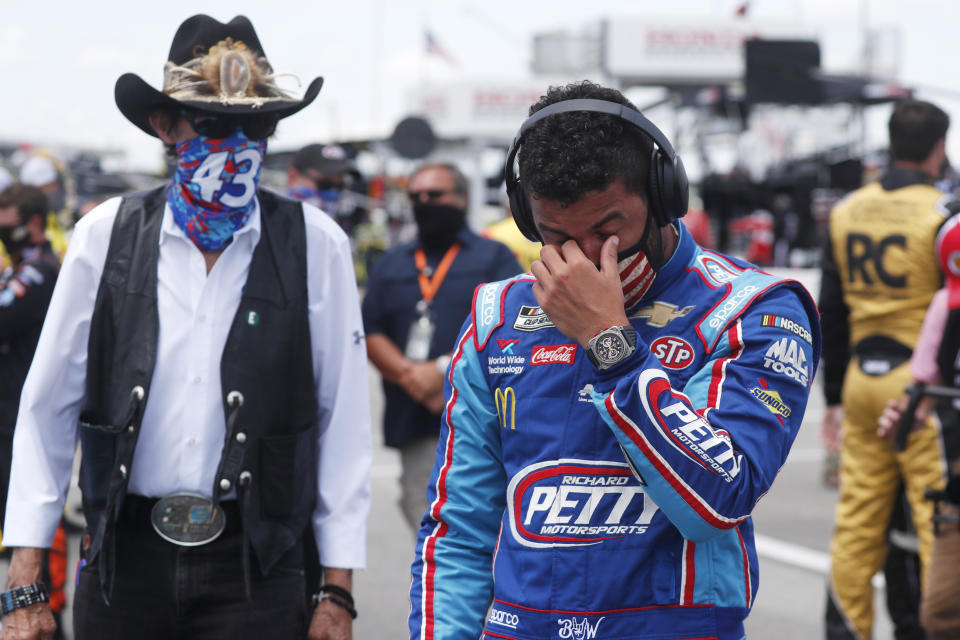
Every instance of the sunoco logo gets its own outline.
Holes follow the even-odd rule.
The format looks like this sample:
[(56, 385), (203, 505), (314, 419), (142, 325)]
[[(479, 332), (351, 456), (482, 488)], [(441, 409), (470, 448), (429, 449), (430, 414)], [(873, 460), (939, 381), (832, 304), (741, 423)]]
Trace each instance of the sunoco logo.
[(559, 626), (558, 635), (560, 639), (587, 640), (595, 638), (601, 624), (605, 617), (605, 616), (591, 622), (588, 618), (584, 617), (559, 618), (557, 621)]
[(708, 323), (709, 327), (713, 329), (717, 329), (721, 328), (737, 309), (741, 306), (745, 299), (758, 290), (758, 287), (754, 285), (748, 285), (726, 300), (712, 315)]
[(519, 615), (493, 608), (487, 623), (503, 626), (512, 629), (517, 629), (519, 622)]
[(792, 411), (782, 400), (779, 392), (767, 389), (763, 389), (759, 387), (754, 387), (750, 389), (750, 394), (759, 400), (773, 413), (785, 418), (789, 417)]
[(517, 542), (527, 547), (540, 548), (593, 545), (608, 540), (644, 534), (658, 509), (657, 505), (647, 496), (626, 463), (569, 459), (544, 461), (528, 466), (513, 476), (508, 487), (508, 514), (512, 535)]

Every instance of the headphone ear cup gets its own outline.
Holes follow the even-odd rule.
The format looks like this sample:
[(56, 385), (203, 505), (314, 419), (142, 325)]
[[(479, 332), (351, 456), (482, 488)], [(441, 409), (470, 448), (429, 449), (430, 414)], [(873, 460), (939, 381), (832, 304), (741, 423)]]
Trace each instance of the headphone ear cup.
[(518, 181), (514, 181), (512, 185), (508, 184), (507, 193), (512, 215), (517, 226), (521, 233), (529, 240), (536, 242), (543, 242), (533, 220), (526, 195)]
[(652, 216), (658, 227), (663, 227), (667, 223), (665, 220), (665, 211), (663, 197), (663, 164), (661, 155), (656, 148), (651, 155), (648, 185), (648, 214)]
[(675, 208), (673, 212), (674, 219), (684, 217), (688, 209), (689, 199), (689, 183), (685, 168), (680, 157), (675, 155), (675, 162), (672, 163), (672, 178), (674, 193)]

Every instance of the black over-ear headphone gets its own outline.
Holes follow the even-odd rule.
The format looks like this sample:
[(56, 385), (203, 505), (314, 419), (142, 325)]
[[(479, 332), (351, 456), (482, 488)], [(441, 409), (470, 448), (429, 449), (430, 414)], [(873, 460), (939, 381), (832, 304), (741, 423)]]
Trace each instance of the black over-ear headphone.
[(543, 242), (534, 221), (527, 197), (521, 184), (518, 171), (515, 167), (516, 156), (523, 143), (523, 137), (529, 128), (544, 118), (561, 113), (578, 111), (602, 113), (614, 116), (628, 122), (653, 141), (655, 146), (652, 152), (647, 190), (648, 210), (659, 227), (665, 226), (686, 213), (688, 204), (688, 181), (683, 164), (664, 134), (640, 112), (619, 103), (595, 99), (569, 99), (552, 104), (536, 112), (523, 123), (507, 153), (505, 169), (506, 188), (513, 217), (520, 231), (531, 241)]

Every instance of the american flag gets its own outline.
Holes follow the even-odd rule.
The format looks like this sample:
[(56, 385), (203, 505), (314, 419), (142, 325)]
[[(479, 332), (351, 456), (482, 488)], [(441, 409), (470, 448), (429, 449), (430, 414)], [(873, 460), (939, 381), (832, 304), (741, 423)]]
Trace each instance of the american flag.
[(458, 66), (458, 62), (438, 41), (430, 31), (425, 31), (425, 49), (427, 54), (435, 55), (443, 59), (450, 64), (454, 66)]

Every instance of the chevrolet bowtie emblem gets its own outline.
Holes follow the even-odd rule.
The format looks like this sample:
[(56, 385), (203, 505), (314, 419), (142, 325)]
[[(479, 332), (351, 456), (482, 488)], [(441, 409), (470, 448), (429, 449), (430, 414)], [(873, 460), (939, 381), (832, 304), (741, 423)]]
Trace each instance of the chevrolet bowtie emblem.
[(668, 323), (677, 318), (685, 316), (696, 307), (693, 305), (686, 306), (681, 309), (676, 305), (660, 301), (655, 301), (653, 305), (639, 309), (630, 315), (631, 318), (647, 318), (647, 325), (660, 328), (665, 327)]

